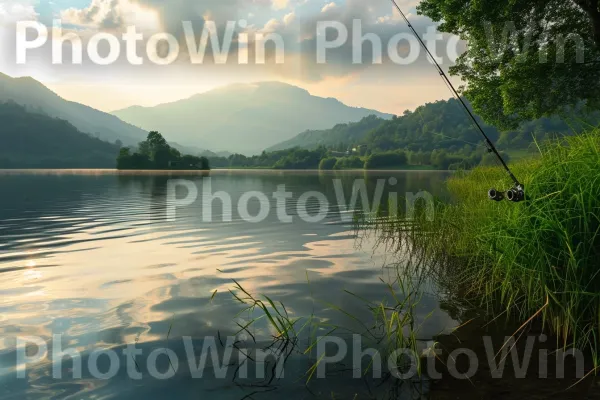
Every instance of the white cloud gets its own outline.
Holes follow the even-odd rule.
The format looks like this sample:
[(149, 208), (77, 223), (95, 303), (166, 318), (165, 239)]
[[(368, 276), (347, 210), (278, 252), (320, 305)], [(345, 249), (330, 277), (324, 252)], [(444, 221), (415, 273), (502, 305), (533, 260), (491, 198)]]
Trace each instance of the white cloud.
[(61, 12), (61, 17), (64, 23), (68, 23), (84, 27), (95, 28), (106, 30), (120, 30), (127, 26), (134, 25), (141, 30), (156, 30), (160, 28), (160, 18), (158, 12), (152, 9), (143, 7), (128, 0), (92, 0), (92, 3), (87, 8), (81, 9), (70, 8)]
[(283, 19), (283, 22), (286, 24), (284, 25), (289, 25), (295, 21), (296, 16), (294, 12), (292, 12), (290, 13), (285, 15)]
[(282, 24), (279, 20), (275, 19), (270, 19), (265, 25), (261, 31), (262, 32), (268, 33), (276, 31), (281, 28), (282, 28)]
[(324, 13), (337, 7), (337, 4), (334, 2), (332, 2), (324, 6), (321, 10), (322, 13)]
[(33, 4), (27, 1), (22, 1), (18, 2), (14, 1), (0, 1), (0, 23), (4, 23), (15, 22), (25, 20), (37, 20), (38, 14), (35, 10)]
[[(393, 24), (404, 20), (399, 12), (394, 8), (391, 14), (386, 15), (378, 18), (376, 23), (391, 23)], [(406, 13), (407, 18), (410, 19), (414, 17), (411, 13)]]
[(272, 8), (275, 10), (281, 10), (286, 9), (289, 5), (289, 0), (272, 0)]

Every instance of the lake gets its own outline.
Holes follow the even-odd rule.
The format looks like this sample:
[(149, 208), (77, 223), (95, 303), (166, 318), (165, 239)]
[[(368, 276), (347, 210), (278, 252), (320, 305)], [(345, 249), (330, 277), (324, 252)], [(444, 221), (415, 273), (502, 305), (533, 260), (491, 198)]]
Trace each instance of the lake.
[[(315, 362), (313, 351), (291, 353), (285, 365), (285, 374), (266, 385), (255, 379), (260, 365), (254, 359), (246, 372), (234, 360), (221, 378), (219, 368), (207, 367), (202, 378), (191, 376), (189, 344), (201, 362), (201, 355), (215, 348), (214, 355), (223, 356), (229, 336), (235, 353), (254, 343), (267, 343), (276, 337), (265, 316), (243, 330), (250, 321), (261, 316), (259, 310), (247, 311), (237, 298), (246, 296), (235, 284), (254, 297), (273, 301), (293, 319), (311, 317), (323, 324), (312, 332), (327, 334), (327, 326), (345, 327), (335, 331), (346, 340), (374, 317), (364, 301), (378, 302), (386, 298), (386, 282), (402, 255), (375, 245), (374, 238), (355, 229), (352, 209), (364, 206), (359, 190), (362, 184), (371, 198), (380, 191), (383, 205), (395, 193), (401, 205), (406, 194), (427, 193), (444, 196), (443, 183), (449, 174), (440, 172), (353, 172), (327, 173), (291, 171), (213, 171), (209, 173), (119, 173), (115, 171), (0, 171), (0, 399), (90, 398), (101, 399), (193, 398), (197, 399), (288, 398), (351, 398), (382, 389), (344, 373), (345, 360), (338, 363), (340, 373), (312, 379), (309, 387), (305, 387), (307, 372)], [(424, 318), (421, 333), (429, 338), (458, 324), (439, 307), (437, 293), (424, 293), (416, 313)], [(303, 341), (314, 326), (313, 321), (298, 338)], [(357, 206), (351, 206), (352, 193), (357, 194)], [(136, 357), (127, 351), (134, 346), (139, 353)], [(427, 384), (421, 386), (424, 397), (427, 392)]]

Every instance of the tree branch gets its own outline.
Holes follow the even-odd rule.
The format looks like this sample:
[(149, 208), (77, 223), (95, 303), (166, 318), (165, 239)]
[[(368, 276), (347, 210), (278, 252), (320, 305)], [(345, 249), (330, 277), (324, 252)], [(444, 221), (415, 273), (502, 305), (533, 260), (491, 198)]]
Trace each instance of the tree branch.
[(599, 0), (573, 0), (574, 3), (587, 13), (591, 20), (594, 38), (594, 40), (597, 46), (600, 47), (600, 13)]

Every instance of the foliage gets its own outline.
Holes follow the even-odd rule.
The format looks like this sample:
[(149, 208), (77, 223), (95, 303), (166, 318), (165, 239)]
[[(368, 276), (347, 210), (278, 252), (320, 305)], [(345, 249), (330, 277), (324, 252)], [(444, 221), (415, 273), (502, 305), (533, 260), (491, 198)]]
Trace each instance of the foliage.
[(284, 157), (279, 160), (274, 166), (275, 169), (317, 169), (321, 160), (326, 153), (325, 148), (320, 148), (314, 151), (302, 149), (295, 149), (295, 151), (290, 152)]
[(508, 2), (493, 0), (470, 1), (466, 0), (422, 0), (417, 11), (440, 23), (438, 30), (458, 35), (469, 44), (450, 71), (468, 84), (463, 90), (464, 95), (472, 102), (476, 112), (488, 122), (506, 128), (515, 128), (519, 122), (564, 112), (566, 108), (579, 106), (582, 100), (594, 109), (600, 109), (600, 12), (598, 0), (517, 0)]
[(167, 142), (159, 132), (155, 131), (151, 131), (145, 141), (139, 143), (137, 152), (131, 153), (131, 149), (127, 147), (121, 148), (117, 160), (117, 169), (154, 169), (158, 170), (171, 169), (191, 169), (210, 170), (208, 158), (204, 157), (200, 157), (189, 155), (183, 155), (177, 150), (169, 146)]
[[(418, 107), (414, 112), (407, 111), (401, 116), (385, 122), (377, 128), (368, 133), (364, 141), (372, 153), (378, 153), (404, 149), (408, 152), (411, 165), (431, 165), (438, 169), (472, 168), (480, 164), (489, 165), (496, 162), (492, 160), (483, 143), (481, 134), (467, 117), (458, 100), (452, 99), (447, 101), (439, 101)], [(520, 151), (526, 153), (535, 141), (540, 141), (581, 132), (600, 121), (600, 111), (591, 113), (572, 113), (568, 118), (550, 117), (522, 123), (517, 129), (502, 131), (479, 120), (488, 137), (495, 143), (504, 157), (508, 157), (508, 152)]]
[(407, 156), (405, 152), (401, 151), (394, 152), (390, 152), (373, 154), (368, 157), (365, 163), (365, 169), (395, 168), (400, 167), (407, 165)]
[(324, 147), (320, 147), (314, 150), (310, 150), (295, 148), (270, 152), (264, 151), (259, 155), (249, 157), (241, 154), (233, 154), (228, 157), (213, 157), (209, 158), (210, 163), (215, 167), (226, 168), (265, 168), (288, 169), (318, 169), (321, 161), (328, 151)]
[(328, 157), (322, 159), (319, 165), (319, 169), (322, 170), (333, 170), (337, 162), (337, 158), (335, 157)]
[[(300, 168), (304, 165), (311, 169), (331, 169), (360, 168), (357, 161), (340, 160), (339, 166), (335, 168), (335, 163), (346, 155), (349, 149), (356, 149), (352, 156), (368, 157), (373, 154), (386, 153), (400, 150), (406, 152), (407, 160), (400, 164), (396, 163), (387, 167), (430, 167), (438, 169), (469, 169), (479, 165), (493, 165), (497, 162), (487, 151), (480, 133), (468, 117), (457, 100), (439, 101), (419, 107), (413, 112), (405, 111), (403, 115), (387, 121), (371, 115), (356, 123), (340, 124), (328, 130), (303, 132), (295, 138), (274, 147), (277, 148), (298, 145), (284, 150), (266, 151), (259, 155), (249, 157), (241, 154), (234, 154), (227, 157), (219, 157), (214, 154), (209, 158), (212, 166), (223, 168)], [(486, 133), (497, 145), (504, 157), (518, 153), (520, 157), (527, 155), (534, 142), (581, 132), (592, 124), (600, 123), (600, 112), (586, 113), (581, 112), (571, 113), (568, 118), (546, 117), (523, 123), (516, 129), (501, 131), (480, 121)], [(317, 161), (317, 154), (322, 157)]]
[(362, 142), (369, 131), (381, 125), (385, 120), (374, 115), (370, 115), (355, 123), (336, 124), (332, 129), (318, 130), (308, 130), (303, 132), (291, 139), (274, 146), (268, 150), (279, 150), (297, 147), (309, 149), (316, 149), (322, 146), (339, 151), (346, 151), (352, 145), (356, 143)]
[[(600, 253), (600, 182), (597, 178), (600, 167), (600, 129), (595, 131), (550, 142), (540, 148), (541, 157), (516, 163), (513, 167), (516, 174), (524, 182), (527, 199), (523, 203), (494, 202), (487, 199), (486, 192), (491, 186), (503, 190), (508, 186), (505, 172), (500, 168), (480, 167), (471, 172), (457, 175), (449, 180), (448, 186), (455, 199), (450, 203), (437, 202), (434, 220), (417, 218), (414, 230), (401, 230), (400, 235), (419, 247), (427, 249), (434, 259), (442, 261), (443, 268), (453, 276), (454, 286), (468, 299), (481, 301), (483, 306), (493, 310), (502, 310), (527, 321), (540, 315), (548, 327), (564, 341), (564, 345), (589, 346), (600, 352), (597, 333), (600, 322), (600, 275), (597, 270)], [(451, 272), (450, 260), (461, 267)], [(392, 229), (389, 238), (398, 237), (398, 230)]]
[(363, 169), (365, 162), (359, 157), (355, 156), (346, 157), (338, 158), (333, 168), (337, 170), (348, 169)]
[(115, 145), (90, 136), (77, 130), (73, 125), (66, 121), (30, 111), (24, 107), (13, 103), (0, 103), (0, 138), (2, 142), (0, 149), (0, 168), (114, 168), (114, 159), (120, 148)]

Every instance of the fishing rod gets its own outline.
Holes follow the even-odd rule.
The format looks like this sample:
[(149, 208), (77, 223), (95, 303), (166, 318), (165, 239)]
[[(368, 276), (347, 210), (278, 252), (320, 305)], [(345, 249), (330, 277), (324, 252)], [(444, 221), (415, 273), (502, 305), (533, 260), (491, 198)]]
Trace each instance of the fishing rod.
[(461, 104), (464, 108), (477, 129), (484, 138), (489, 152), (494, 154), (500, 162), (502, 166), (506, 171), (515, 185), (505, 193), (494, 189), (489, 190), (488, 195), (491, 200), (498, 201), (503, 200), (505, 196), (509, 201), (518, 202), (525, 200), (524, 187), (515, 176), (486, 133), (452, 83), (449, 78), (419, 35), (405, 14), (395, 0), (391, 1), (428, 55), (435, 65), (440, 75), (451, 91), (453, 95)]

